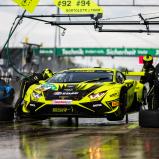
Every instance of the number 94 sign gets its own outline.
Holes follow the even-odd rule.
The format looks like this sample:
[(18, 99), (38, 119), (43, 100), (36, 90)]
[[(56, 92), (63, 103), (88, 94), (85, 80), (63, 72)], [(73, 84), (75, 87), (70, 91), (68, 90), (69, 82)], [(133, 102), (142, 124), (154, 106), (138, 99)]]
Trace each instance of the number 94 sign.
[[(54, 4), (58, 7), (64, 12), (62, 13), (69, 14), (90, 14), (103, 13), (103, 9), (96, 4), (96, 3), (92, 1), (94, 0), (53, 0)], [(13, 0), (13, 1), (26, 10), (31, 13), (34, 11), (40, 0)]]
[(53, 0), (55, 5), (61, 9), (65, 14), (90, 14), (99, 13), (103, 13), (103, 9), (100, 7), (94, 2), (92, 1), (94, 0)]

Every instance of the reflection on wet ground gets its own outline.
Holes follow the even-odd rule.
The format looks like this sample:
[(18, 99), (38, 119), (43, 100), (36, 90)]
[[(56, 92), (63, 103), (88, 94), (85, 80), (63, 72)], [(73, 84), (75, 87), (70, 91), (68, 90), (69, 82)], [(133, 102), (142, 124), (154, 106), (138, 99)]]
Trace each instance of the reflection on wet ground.
[(132, 159), (150, 159), (159, 158), (159, 129), (150, 129), (140, 128), (137, 121), (132, 121), (128, 124), (125, 124), (125, 121), (117, 122), (109, 122), (104, 119), (80, 119), (79, 129), (73, 126), (75, 125), (69, 126), (67, 123), (67, 119), (62, 119), (54, 118), (50, 120), (38, 121), (29, 120), (17, 121), (13, 123), (0, 123), (0, 153), (1, 159)]

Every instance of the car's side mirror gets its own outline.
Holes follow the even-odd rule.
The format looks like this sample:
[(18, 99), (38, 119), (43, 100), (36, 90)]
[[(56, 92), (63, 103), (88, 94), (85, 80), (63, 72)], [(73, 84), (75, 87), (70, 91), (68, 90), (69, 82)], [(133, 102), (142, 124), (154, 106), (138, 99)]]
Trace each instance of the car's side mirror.
[(125, 84), (130, 87), (134, 84), (134, 80), (128, 79), (124, 81)]

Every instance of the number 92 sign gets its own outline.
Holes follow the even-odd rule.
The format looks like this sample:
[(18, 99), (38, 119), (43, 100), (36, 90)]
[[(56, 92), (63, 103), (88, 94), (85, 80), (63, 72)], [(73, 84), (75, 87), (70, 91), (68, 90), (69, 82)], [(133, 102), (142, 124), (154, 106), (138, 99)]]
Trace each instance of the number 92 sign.
[[(61, 9), (63, 13), (68, 14), (90, 14), (99, 13), (103, 13), (103, 9), (96, 4), (93, 0), (52, 0), (55, 5)], [(23, 8), (24, 9), (31, 13), (34, 11), (40, 0), (11, 0), (13, 1)]]

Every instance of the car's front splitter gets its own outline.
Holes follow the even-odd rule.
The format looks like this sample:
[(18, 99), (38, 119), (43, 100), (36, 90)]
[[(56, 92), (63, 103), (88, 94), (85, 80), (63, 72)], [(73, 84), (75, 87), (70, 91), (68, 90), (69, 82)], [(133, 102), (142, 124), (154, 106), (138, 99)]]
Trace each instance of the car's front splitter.
[(41, 103), (31, 102), (27, 107), (27, 109), (30, 111), (22, 113), (28, 115), (26, 114), (33, 116), (31, 115), (40, 116), (46, 116), (51, 117), (49, 116), (55, 117), (53, 116), (60, 117), (74, 116), (85, 117), (105, 117), (108, 115), (106, 114), (115, 113), (118, 111), (118, 108), (110, 109), (103, 105), (95, 104), (94, 105), (100, 107), (94, 107), (96, 108), (90, 107), (86, 107), (86, 105), (82, 106), (76, 105), (48, 105)]

